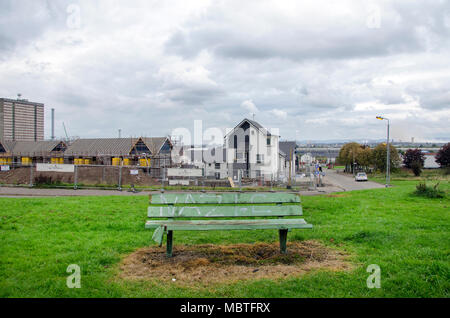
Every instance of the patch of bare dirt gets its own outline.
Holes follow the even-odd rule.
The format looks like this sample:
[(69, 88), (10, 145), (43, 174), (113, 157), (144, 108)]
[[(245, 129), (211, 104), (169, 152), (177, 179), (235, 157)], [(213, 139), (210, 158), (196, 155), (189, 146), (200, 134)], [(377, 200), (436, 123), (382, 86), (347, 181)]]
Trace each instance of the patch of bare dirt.
[(325, 196), (329, 197), (347, 197), (351, 195), (349, 194), (329, 194)]
[(182, 245), (175, 245), (172, 258), (166, 258), (164, 247), (151, 247), (139, 249), (124, 259), (120, 266), (120, 278), (135, 280), (150, 280), (166, 282), (182, 285), (206, 285), (218, 283), (229, 283), (242, 280), (249, 280), (266, 278), (274, 279), (299, 276), (312, 270), (323, 269), (334, 271), (339, 271), (351, 269), (351, 264), (346, 261), (347, 255), (339, 251), (328, 248), (316, 241), (288, 242), (288, 252), (280, 255), (278, 243), (267, 243), (220, 245), (211, 244), (190, 246)]
[[(117, 185), (119, 178), (119, 167), (103, 166), (77, 166), (77, 182), (88, 185), (97, 185), (101, 184), (112, 185)], [(128, 185), (130, 184), (146, 186), (160, 184), (158, 180), (154, 178), (142, 169), (131, 168), (127, 167), (122, 167), (121, 172), (122, 173), (121, 180), (121, 185)], [(0, 183), (21, 185), (30, 183), (30, 167), (19, 167), (0, 173)], [(33, 169), (33, 175), (34, 183), (38, 183), (36, 178), (43, 176), (49, 178), (52, 182), (73, 183), (74, 181), (74, 173), (46, 172), (37, 172), (35, 167)], [(129, 170), (138, 170), (138, 175), (131, 175)]]
[(12, 169), (8, 171), (2, 171), (0, 174), (0, 181), (1, 183), (10, 184), (29, 184), (30, 182), (30, 168), (28, 167), (22, 167), (24, 168), (20, 168)]

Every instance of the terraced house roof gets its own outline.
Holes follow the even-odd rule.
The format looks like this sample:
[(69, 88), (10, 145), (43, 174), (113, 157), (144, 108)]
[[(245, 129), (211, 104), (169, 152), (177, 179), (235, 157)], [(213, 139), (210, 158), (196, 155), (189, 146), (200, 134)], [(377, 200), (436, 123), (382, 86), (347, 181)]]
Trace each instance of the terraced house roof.
[(294, 154), (296, 149), (297, 145), (295, 141), (280, 141), (279, 144), (279, 148), (281, 153), (282, 151), (285, 155), (290, 156), (292, 150), (292, 154)]
[[(25, 156), (30, 157), (39, 156), (43, 156), (52, 152), (60, 152), (68, 146), (63, 141), (59, 140), (33, 141), (11, 141), (7, 140), (5, 141), (0, 141), (1, 146), (0, 149), (3, 147), (4, 153), (13, 156)], [(58, 149), (58, 145), (62, 146), (61, 150)]]
[(147, 147), (152, 155), (158, 154), (166, 141), (170, 143), (169, 139), (166, 137), (141, 137), (137, 138), (103, 138), (81, 139), (75, 140), (66, 150), (64, 154), (66, 156), (100, 156), (104, 155), (111, 156), (123, 156), (130, 155), (131, 152), (136, 143), (141, 140)]

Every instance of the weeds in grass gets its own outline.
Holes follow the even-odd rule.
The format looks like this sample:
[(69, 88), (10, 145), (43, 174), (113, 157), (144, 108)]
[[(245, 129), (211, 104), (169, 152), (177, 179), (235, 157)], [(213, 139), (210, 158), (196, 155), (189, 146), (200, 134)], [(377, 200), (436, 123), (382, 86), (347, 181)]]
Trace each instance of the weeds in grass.
[(445, 192), (440, 189), (439, 188), (439, 182), (437, 183), (433, 186), (427, 186), (425, 182), (419, 182), (421, 183), (417, 184), (416, 189), (414, 193), (415, 195), (424, 197), (433, 198), (444, 198), (445, 196)]
[(446, 176), (450, 175), (450, 166), (445, 168), (444, 169), (444, 175)]
[(41, 186), (57, 186), (62, 185), (61, 177), (56, 177), (45, 175), (38, 175), (34, 177), (34, 182), (33, 184), (38, 187)]

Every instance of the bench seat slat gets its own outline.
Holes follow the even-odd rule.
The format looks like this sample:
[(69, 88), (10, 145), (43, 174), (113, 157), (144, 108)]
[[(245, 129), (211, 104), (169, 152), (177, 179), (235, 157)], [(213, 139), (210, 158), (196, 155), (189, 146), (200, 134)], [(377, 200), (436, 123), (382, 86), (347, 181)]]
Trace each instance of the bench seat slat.
[(287, 216), (298, 216), (302, 215), (302, 209), (301, 205), (246, 205), (243, 204), (239, 205), (215, 206), (210, 205), (202, 206), (150, 206), (148, 209), (148, 217), (158, 218), (161, 217), (194, 217), (192, 218), (199, 217), (205, 218), (210, 217), (242, 217)]
[(300, 196), (294, 193), (275, 193), (267, 192), (243, 193), (237, 192), (235, 193), (165, 193), (152, 195), (150, 204), (166, 204), (170, 203), (183, 204), (236, 204), (246, 203), (248, 204), (255, 203), (300, 203)]
[(161, 226), (167, 226), (167, 230), (190, 230), (188, 231), (197, 230), (241, 230), (266, 229), (293, 229), (312, 228), (312, 224), (307, 224), (304, 219), (291, 219), (287, 220), (275, 219), (267, 219), (263, 220), (212, 220), (214, 221), (207, 220), (173, 221), (147, 221), (145, 228), (152, 229)]

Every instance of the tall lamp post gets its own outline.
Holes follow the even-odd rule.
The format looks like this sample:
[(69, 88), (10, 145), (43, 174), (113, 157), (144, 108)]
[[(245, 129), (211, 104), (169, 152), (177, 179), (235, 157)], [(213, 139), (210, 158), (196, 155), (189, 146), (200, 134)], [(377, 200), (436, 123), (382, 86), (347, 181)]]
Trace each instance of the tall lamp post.
[(386, 120), (387, 122), (387, 141), (386, 145), (387, 149), (386, 170), (386, 187), (389, 187), (390, 183), (390, 153), (389, 138), (389, 134), (390, 122), (388, 118), (380, 116), (376, 116), (377, 119), (382, 120)]

